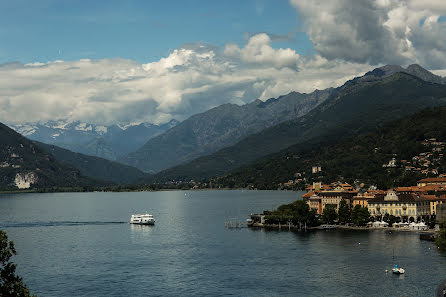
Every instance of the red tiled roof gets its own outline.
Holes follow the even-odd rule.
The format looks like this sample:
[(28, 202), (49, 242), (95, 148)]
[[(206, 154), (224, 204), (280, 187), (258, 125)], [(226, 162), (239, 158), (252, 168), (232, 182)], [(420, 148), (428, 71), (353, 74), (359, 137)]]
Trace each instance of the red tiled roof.
[(419, 183), (434, 182), (445, 182), (446, 184), (446, 177), (435, 177), (433, 178), (428, 178), (422, 179), (418, 181)]
[(315, 194), (315, 192), (314, 191), (310, 191), (305, 194), (301, 196), (304, 198), (308, 198)]

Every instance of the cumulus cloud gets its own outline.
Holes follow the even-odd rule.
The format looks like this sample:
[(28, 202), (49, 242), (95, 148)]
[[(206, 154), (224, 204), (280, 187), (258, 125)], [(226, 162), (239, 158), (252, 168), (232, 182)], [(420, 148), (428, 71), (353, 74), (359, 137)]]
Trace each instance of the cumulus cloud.
[(173, 118), (181, 120), (191, 115), (225, 103), (243, 104), (259, 98), (263, 100), (295, 91), (307, 92), (341, 84), (355, 75), (370, 70), (367, 64), (345, 63), (329, 60), (320, 56), (301, 57), (294, 50), (280, 48), (275, 50), (271, 45), (271, 39), (265, 32), (251, 37), (243, 47), (228, 43), (223, 49), (205, 44), (189, 44), (175, 50), (168, 56), (157, 61), (145, 64), (141, 64), (131, 60), (117, 59), (41, 62), (29, 64), (13, 63), (0, 65), (0, 121), (8, 123), (19, 123), (60, 119), (79, 120), (95, 123), (111, 124), (147, 121), (156, 123), (165, 122)]
[(312, 1), (298, 0), (290, 0), (291, 4), (295, 7), (316, 50), (319, 54), (328, 59), (341, 59), (358, 63), (385, 64), (400, 64), (419, 63), (430, 69), (446, 68), (446, 22), (441, 22), (438, 17), (446, 15), (446, 2), (441, 0), (430, 0), (426, 1), (412, 0), (366, 0), (362, 1), (350, 0), (336, 0), (328, 1), (316, 0)]

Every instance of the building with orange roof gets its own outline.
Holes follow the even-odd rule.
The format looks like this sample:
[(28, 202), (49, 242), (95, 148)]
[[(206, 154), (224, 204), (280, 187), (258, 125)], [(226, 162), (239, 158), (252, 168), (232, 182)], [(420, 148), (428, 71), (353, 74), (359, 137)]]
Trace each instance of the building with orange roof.
[(307, 198), (309, 199), (310, 197), (316, 194), (314, 191), (310, 191), (308, 192), (303, 195), (302, 194), (302, 198), (306, 199)]
[(387, 214), (402, 218), (403, 221), (419, 221), (428, 218), (430, 215), (429, 203), (426, 199), (422, 198), (416, 194), (408, 194), (398, 193), (393, 190), (389, 190), (385, 196), (373, 199), (368, 201), (370, 215), (377, 217), (381, 217)]
[(437, 214), (437, 208), (439, 204), (441, 204), (446, 203), (446, 195), (437, 196), (435, 195), (422, 195), (421, 198), (425, 199), (429, 204), (430, 215), (432, 216), (436, 216)]
[(321, 215), (323, 211), (322, 200), (318, 195), (314, 194), (308, 199), (308, 202), (307, 202), (311, 210), (315, 210), (318, 215)]
[(362, 207), (368, 207), (368, 201), (372, 199), (380, 197), (384, 197), (386, 193), (386, 191), (380, 190), (369, 190), (363, 193), (359, 193), (355, 196), (352, 199), (352, 207), (353, 209), (356, 205), (360, 205)]
[(421, 187), (429, 185), (445, 185), (446, 187), (446, 177), (436, 177), (432, 178), (427, 178), (419, 180), (417, 183), (418, 186)]

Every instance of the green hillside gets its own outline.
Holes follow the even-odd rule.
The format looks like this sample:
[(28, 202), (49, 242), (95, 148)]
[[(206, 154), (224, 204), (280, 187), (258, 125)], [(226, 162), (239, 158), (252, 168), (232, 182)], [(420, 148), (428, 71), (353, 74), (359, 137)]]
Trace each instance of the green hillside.
[[(372, 133), (366, 133), (340, 142), (321, 139), (302, 145), (295, 145), (280, 153), (240, 169), (214, 181), (213, 183), (228, 187), (245, 187), (249, 186), (262, 189), (277, 189), (279, 184), (292, 180), (305, 178), (307, 183), (318, 180), (329, 182), (336, 180), (345, 180), (351, 183), (358, 181), (366, 184), (375, 185), (383, 189), (395, 186), (405, 186), (414, 185), (418, 179), (428, 176), (438, 176), (431, 171), (438, 171), (438, 174), (446, 173), (445, 145), (440, 143), (446, 142), (446, 107), (432, 108), (390, 123)], [(320, 166), (322, 171), (315, 174), (311, 173), (312, 166)], [(384, 164), (388, 165), (394, 157), (396, 167), (383, 167)], [(417, 168), (428, 171), (427, 175), (420, 172)], [(302, 186), (304, 182), (296, 184), (297, 189)], [(432, 138), (436, 140), (425, 141)]]
[(305, 143), (323, 137), (324, 141), (349, 138), (364, 132), (371, 131), (390, 121), (412, 114), (425, 108), (439, 106), (446, 103), (446, 86), (427, 82), (405, 73), (397, 73), (391, 76), (378, 80), (371, 81), (357, 80), (350, 81), (340, 88), (336, 95), (328, 99), (304, 116), (296, 120), (285, 122), (250, 136), (239, 142), (235, 145), (221, 150), (211, 155), (199, 158), (191, 162), (163, 171), (147, 180), (147, 182), (162, 182), (172, 180), (196, 180), (224, 174), (243, 165), (248, 164), (266, 155), (278, 152), (292, 145)]
[(98, 157), (90, 156), (79, 153), (77, 153), (52, 145), (36, 142), (36, 144), (54, 156), (57, 161), (67, 164), (79, 170), (84, 175), (91, 178), (108, 181), (120, 184), (129, 184), (134, 183), (146, 176), (143, 172), (133, 167), (125, 165)]
[(2, 123), (0, 123), (0, 190), (7, 191), (5, 190), (30, 189), (39, 189), (53, 187), (62, 187), (66, 188), (73, 187), (89, 186), (98, 183), (84, 176), (76, 169), (60, 163), (50, 154), (45, 151), (26, 138), (22, 136)]

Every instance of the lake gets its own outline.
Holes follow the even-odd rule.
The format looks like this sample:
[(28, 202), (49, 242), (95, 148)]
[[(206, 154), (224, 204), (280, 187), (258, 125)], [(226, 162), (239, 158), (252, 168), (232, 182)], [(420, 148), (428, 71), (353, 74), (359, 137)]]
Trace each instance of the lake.
[[(248, 228), (226, 229), (224, 222), (230, 218), (245, 220), (250, 213), (274, 208), (281, 204), (296, 200), (303, 193), (287, 191), (166, 191), (160, 192), (108, 193), (65, 193), (0, 195), (0, 226), (15, 243), (18, 255), (12, 259), (18, 265), (18, 272), (32, 292), (40, 296), (310, 296), (434, 296), (436, 286), (446, 278), (446, 256), (436, 249), (432, 242), (420, 241), (417, 234), (383, 231), (313, 231), (309, 232), (269, 231)], [(127, 224), (131, 213), (150, 212), (156, 220), (156, 226), (136, 226)], [(393, 266), (395, 261), (407, 270), (403, 277), (384, 272)]]

